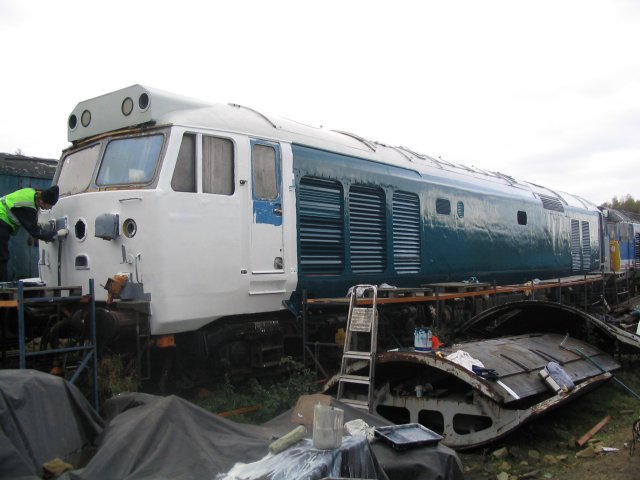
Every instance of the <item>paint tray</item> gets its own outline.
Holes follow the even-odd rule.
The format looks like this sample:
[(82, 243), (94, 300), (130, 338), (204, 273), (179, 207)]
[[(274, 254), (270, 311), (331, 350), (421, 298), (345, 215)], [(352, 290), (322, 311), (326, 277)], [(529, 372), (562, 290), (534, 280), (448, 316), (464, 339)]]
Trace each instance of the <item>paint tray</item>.
[(375, 427), (374, 432), (374, 436), (388, 444), (393, 448), (397, 450), (404, 450), (420, 446), (433, 445), (437, 444), (444, 437), (417, 423), (406, 424), (382, 427)]

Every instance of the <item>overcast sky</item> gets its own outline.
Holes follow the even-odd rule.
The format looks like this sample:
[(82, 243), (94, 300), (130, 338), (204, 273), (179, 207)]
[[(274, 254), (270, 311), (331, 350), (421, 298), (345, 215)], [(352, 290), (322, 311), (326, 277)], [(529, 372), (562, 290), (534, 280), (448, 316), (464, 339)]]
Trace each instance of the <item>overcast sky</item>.
[(433, 1), (321, 0), (136, 1), (0, 0), (0, 44), (2, 48), (0, 151), (56, 159), (67, 145), (66, 121), (77, 102), (137, 83), (213, 102), (238, 103), (271, 114), (330, 129), (346, 130), (388, 144), (405, 146), (422, 153), (502, 173), (581, 196), (598, 204), (628, 194), (640, 198), (640, 0), (574, 1)]

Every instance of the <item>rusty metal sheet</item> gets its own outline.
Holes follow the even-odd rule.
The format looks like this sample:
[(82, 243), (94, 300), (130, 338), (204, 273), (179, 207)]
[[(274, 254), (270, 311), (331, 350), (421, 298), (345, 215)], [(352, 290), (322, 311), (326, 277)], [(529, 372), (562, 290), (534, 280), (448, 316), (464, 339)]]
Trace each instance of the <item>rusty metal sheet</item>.
[(622, 329), (611, 323), (608, 323), (598, 316), (589, 314), (571, 306), (543, 300), (529, 300), (525, 301), (512, 302), (485, 310), (461, 326), (460, 333), (464, 335), (470, 335), (476, 338), (488, 338), (530, 332), (545, 332), (563, 334), (569, 333), (578, 338), (586, 331), (600, 336), (604, 342), (613, 345), (612, 339), (636, 349), (640, 349), (640, 336)]
[(616, 371), (620, 366), (613, 358), (591, 345), (573, 338), (568, 338), (565, 345), (571, 349), (580, 351), (586, 356), (593, 359), (602, 369), (577, 354), (560, 347), (565, 337), (557, 334), (531, 334), (457, 344), (452, 348), (440, 350), (444, 357), (458, 350), (464, 351), (482, 363), (484, 367), (495, 370), (499, 375), (499, 382), (482, 378), (463, 367), (432, 353), (427, 354), (411, 352), (386, 352), (378, 355), (377, 363), (406, 362), (420, 363), (441, 370), (462, 380), (484, 395), (501, 404), (521, 403), (524, 399), (544, 393), (548, 388), (538, 374), (550, 362), (555, 362), (562, 366), (576, 385), (603, 372)]
[[(456, 346), (482, 362), (485, 367), (496, 370), (500, 376), (500, 382), (508, 386), (520, 398), (516, 398), (504, 388), (496, 388), (496, 393), (501, 396), (504, 405), (529, 397), (544, 393), (547, 387), (540, 379), (539, 372), (550, 362), (557, 362), (567, 373), (575, 385), (602, 373), (614, 371), (621, 367), (613, 358), (591, 345), (574, 338), (567, 338), (565, 345), (580, 352), (598, 364), (601, 368), (577, 354), (562, 348), (563, 336), (556, 334), (530, 334), (462, 344)], [(484, 380), (491, 384), (496, 382)]]
[[(524, 423), (589, 391), (612, 378), (611, 372), (621, 367), (614, 359), (599, 349), (583, 341), (560, 334), (524, 334), (462, 343), (434, 352), (424, 353), (406, 350), (381, 352), (376, 357), (376, 369), (373, 407), (375, 412), (397, 423), (417, 422), (443, 435), (445, 444), (453, 448), (463, 449), (475, 447), (492, 442), (517, 428)], [(551, 361), (560, 364), (575, 385), (571, 390), (558, 392), (545, 382), (540, 373)], [(483, 378), (467, 368), (446, 358), (450, 353), (464, 351), (488, 369), (495, 370), (500, 376), (496, 379)], [(364, 363), (353, 365), (354, 372), (367, 367)], [(327, 384), (325, 391), (335, 385), (336, 377)]]

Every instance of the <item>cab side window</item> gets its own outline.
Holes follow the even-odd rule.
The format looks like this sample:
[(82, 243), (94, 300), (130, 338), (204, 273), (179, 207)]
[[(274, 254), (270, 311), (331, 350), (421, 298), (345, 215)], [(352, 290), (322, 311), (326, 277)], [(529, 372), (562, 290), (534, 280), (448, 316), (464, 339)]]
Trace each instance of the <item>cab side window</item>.
[(183, 192), (196, 192), (196, 155), (195, 148), (196, 136), (192, 134), (185, 134), (183, 137), (175, 169), (172, 177), (171, 186), (174, 191)]
[(202, 149), (202, 172), (203, 192), (207, 193), (225, 195), (232, 195), (234, 192), (234, 148), (231, 140), (217, 137), (203, 136)]

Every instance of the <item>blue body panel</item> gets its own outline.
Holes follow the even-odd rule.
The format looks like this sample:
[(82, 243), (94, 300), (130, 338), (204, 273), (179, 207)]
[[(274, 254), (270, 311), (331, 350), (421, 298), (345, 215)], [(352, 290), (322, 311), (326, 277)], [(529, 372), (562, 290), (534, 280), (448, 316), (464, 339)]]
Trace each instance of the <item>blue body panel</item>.
[[(551, 278), (597, 270), (600, 264), (597, 212), (569, 207), (556, 211), (543, 208), (542, 202), (533, 196), (509, 195), (502, 190), (466, 182), (455, 182), (446, 177), (424, 176), (413, 170), (297, 145), (293, 145), (293, 162), (297, 196), (299, 277), (298, 294), (304, 289), (316, 296), (344, 296), (351, 285), (362, 283), (378, 284), (385, 283), (400, 287), (416, 287), (426, 283), (464, 280), (474, 277), (483, 282), (521, 282), (537, 278)], [(396, 203), (396, 198), (416, 199), (419, 204), (419, 224), (412, 222), (412, 201)], [(407, 258), (416, 263), (416, 268), (402, 268)], [(371, 243), (367, 248), (366, 235), (370, 235)], [(381, 201), (384, 206), (382, 212), (378, 206)]]
[(610, 239), (615, 240), (619, 242), (619, 246), (621, 265), (622, 269), (637, 268), (640, 261), (640, 224), (629, 221), (621, 221), (620, 222), (610, 223), (609, 228)]

